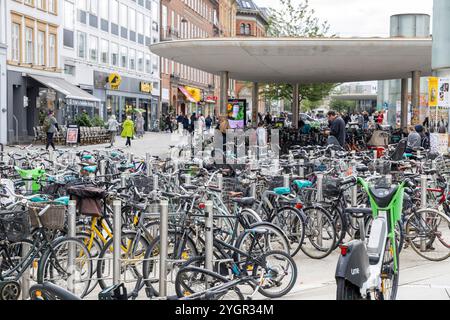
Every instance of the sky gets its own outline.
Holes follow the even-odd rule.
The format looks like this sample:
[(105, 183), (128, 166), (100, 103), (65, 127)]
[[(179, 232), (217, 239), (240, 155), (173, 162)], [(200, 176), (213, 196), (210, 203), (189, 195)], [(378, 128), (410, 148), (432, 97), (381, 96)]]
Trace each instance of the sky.
[[(322, 20), (328, 20), (331, 27), (330, 32), (342, 37), (358, 36), (362, 37), (369, 36), (389, 37), (389, 32), (390, 16), (394, 14), (405, 13), (421, 13), (432, 14), (433, 0), (309, 0), (310, 7), (316, 11), (316, 16)], [(279, 4), (279, 0), (254, 0), (257, 5), (261, 7), (275, 7)], [(296, 2), (301, 0), (292, 0)]]

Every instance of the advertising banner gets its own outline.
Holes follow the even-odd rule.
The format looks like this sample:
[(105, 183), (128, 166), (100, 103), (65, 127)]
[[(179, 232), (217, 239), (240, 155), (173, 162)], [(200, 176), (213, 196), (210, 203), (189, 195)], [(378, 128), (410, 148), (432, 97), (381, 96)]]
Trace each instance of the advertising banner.
[(243, 129), (245, 128), (246, 120), (246, 115), (247, 103), (245, 99), (230, 99), (229, 101), (228, 99), (227, 110), (227, 117), (228, 115), (229, 124), (232, 129)]
[(69, 125), (68, 129), (67, 127), (66, 142), (68, 144), (77, 144), (78, 142), (78, 126), (73, 125)]
[(439, 78), (435, 77), (429, 77), (428, 80), (428, 93), (429, 103), (429, 107), (437, 107), (438, 105), (438, 96), (439, 82)]
[(439, 91), (438, 106), (442, 108), (448, 108), (450, 105), (450, 98), (449, 94), (450, 84), (450, 79), (448, 78), (439, 78)]

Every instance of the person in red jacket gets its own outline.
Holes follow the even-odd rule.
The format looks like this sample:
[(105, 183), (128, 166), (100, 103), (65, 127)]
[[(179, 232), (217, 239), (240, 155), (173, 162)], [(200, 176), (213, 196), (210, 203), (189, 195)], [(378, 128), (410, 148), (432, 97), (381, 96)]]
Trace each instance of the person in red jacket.
[(384, 111), (380, 111), (377, 119), (377, 123), (381, 125), (382, 123), (383, 125), (384, 117)]

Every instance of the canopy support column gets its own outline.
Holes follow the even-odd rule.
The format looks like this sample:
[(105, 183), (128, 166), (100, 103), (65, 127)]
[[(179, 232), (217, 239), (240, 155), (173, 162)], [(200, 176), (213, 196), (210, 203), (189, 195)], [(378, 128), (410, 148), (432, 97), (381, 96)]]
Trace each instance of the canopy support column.
[(228, 96), (229, 86), (229, 73), (226, 71), (222, 71), (224, 72), (220, 72), (220, 102), (219, 106), (220, 110), (220, 115), (225, 115), (227, 111)]
[(413, 71), (412, 74), (412, 109), (415, 110), (419, 110), (420, 104), (420, 94), (421, 88), (420, 84), (421, 72), (419, 71)]
[(252, 119), (251, 119), (253, 127), (257, 127), (258, 125), (258, 115), (259, 95), (259, 84), (256, 82), (253, 83), (252, 94)]
[(299, 115), (299, 93), (300, 85), (297, 83), (293, 85), (293, 103), (292, 112), (293, 116), (292, 119), (293, 125), (292, 123), (293, 128), (298, 129)]
[(408, 122), (408, 90), (408, 80), (409, 79), (405, 78), (401, 80), (401, 116), (400, 114), (401, 120), (401, 128), (405, 133), (407, 132)]

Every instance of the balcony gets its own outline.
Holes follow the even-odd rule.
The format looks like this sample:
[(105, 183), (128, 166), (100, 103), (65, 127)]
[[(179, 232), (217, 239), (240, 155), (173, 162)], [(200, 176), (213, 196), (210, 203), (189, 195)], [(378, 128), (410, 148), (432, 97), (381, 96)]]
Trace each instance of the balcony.
[(161, 38), (160, 40), (161, 42), (166, 41), (171, 41), (180, 39), (180, 35), (179, 31), (175, 28), (168, 27), (166, 28), (161, 28)]

